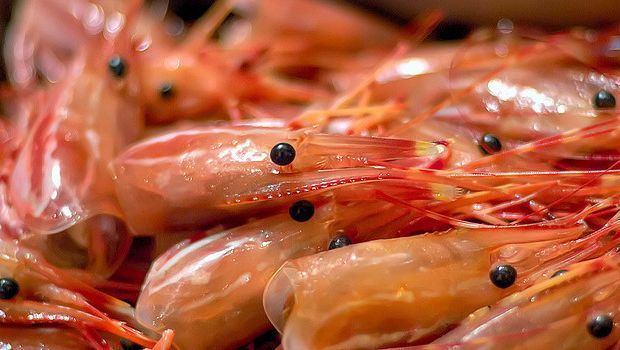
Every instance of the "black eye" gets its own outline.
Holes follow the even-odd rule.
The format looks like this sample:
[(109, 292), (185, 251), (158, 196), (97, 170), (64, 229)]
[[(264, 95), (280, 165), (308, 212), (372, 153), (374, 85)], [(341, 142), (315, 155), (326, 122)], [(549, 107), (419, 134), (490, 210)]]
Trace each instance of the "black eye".
[(333, 239), (330, 243), (328, 249), (330, 250), (347, 246), (352, 244), (352, 242), (347, 236), (341, 235), (343, 236), (338, 236)]
[(613, 330), (614, 325), (613, 320), (609, 315), (601, 314), (596, 316), (589, 321), (587, 325), (588, 330), (591, 335), (597, 338), (603, 338), (609, 335)]
[(593, 101), (592, 101), (594, 108), (599, 109), (604, 109), (615, 108), (616, 104), (616, 101), (614, 96), (609, 92), (605, 90), (600, 90), (602, 91), (597, 92), (593, 98)]
[(1, 279), (0, 280), (0, 299), (5, 299), (3, 300), (15, 298), (14, 297), (19, 293), (19, 286), (16, 280), (15, 280), (11, 278), (3, 278)]
[(484, 135), (483, 135), (479, 142), (479, 145), (483, 153), (488, 154), (493, 154), (498, 152), (502, 150), (502, 145), (499, 139), (495, 136), (491, 134), (486, 134)]
[(164, 99), (169, 99), (173, 97), (174, 97), (175, 93), (174, 85), (172, 83), (166, 82), (167, 83), (163, 83), (160, 87), (159, 93), (161, 98)]
[(121, 339), (120, 341), (121, 347), (125, 350), (142, 350), (143, 348), (143, 347), (129, 340), (125, 339)]
[(517, 272), (515, 268), (510, 265), (499, 265), (490, 271), (489, 276), (492, 283), (496, 286), (503, 289), (507, 288), (513, 285), (516, 280)]
[(550, 278), (555, 278), (553, 277), (561, 276), (568, 272), (569, 271), (565, 269), (561, 269), (557, 271), (552, 274)]
[(119, 56), (113, 56), (108, 62), (108, 68), (114, 77), (118, 78), (122, 78), (126, 73), (126, 64), (124, 60)]
[(272, 162), (278, 165), (283, 166), (291, 164), (295, 158), (296, 152), (293, 146), (287, 143), (278, 143), (271, 149), (270, 156)]
[(315, 209), (312, 203), (306, 200), (300, 200), (292, 205), (289, 209), (289, 214), (293, 220), (300, 222), (304, 222), (310, 220), (314, 214)]

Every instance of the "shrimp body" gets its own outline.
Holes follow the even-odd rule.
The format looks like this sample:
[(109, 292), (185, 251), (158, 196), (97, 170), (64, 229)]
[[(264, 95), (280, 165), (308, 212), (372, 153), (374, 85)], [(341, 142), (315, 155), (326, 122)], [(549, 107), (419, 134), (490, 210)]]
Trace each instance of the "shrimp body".
[(290, 259), (313, 254), (327, 249), (332, 239), (340, 234), (347, 234), (352, 241), (359, 241), (405, 234), (407, 230), (400, 230), (419, 214), (387, 203), (361, 202), (335, 202), (331, 199), (321, 204), (322, 199), (316, 198), (317, 207), (314, 215), (308, 222), (296, 222), (286, 213), (279, 214), (193, 241), (184, 241), (167, 252), (155, 261), (148, 275), (137, 305), (137, 319), (144, 325), (155, 330), (170, 328), (177, 330), (176, 340), (178, 345), (187, 349), (203, 349), (207, 348), (230, 349), (245, 343), (268, 329), (270, 325), (262, 306), (262, 293), (269, 279), (281, 264)]
[(234, 108), (238, 100), (244, 99), (249, 100), (257, 98), (265, 94), (266, 89), (255, 75), (242, 72), (222, 53), (215, 49), (203, 48), (200, 54), (181, 48), (157, 51), (167, 51), (159, 54), (138, 53), (139, 62), (137, 68), (141, 84), (140, 97), (148, 113), (149, 121), (157, 123), (167, 122), (177, 119), (203, 117), (214, 111)]
[(265, 290), (264, 305), (269, 319), (283, 335), (283, 347), (293, 349), (327, 349), (374, 348), (411, 343), (437, 335), (459, 322), (474, 310), (493, 303), (518, 289), (519, 283), (504, 289), (496, 287), (489, 278), (490, 270), (502, 261), (508, 260), (517, 271), (517, 277), (540, 262), (540, 258), (529, 249), (540, 249), (540, 242), (551, 246), (577, 237), (585, 231), (583, 226), (554, 228), (457, 229), (445, 232), (411, 237), (367, 242), (287, 262), (276, 273)]
[(18, 137), (15, 126), (9, 123), (3, 122), (0, 125), (0, 161), (2, 164), (0, 167), (0, 239), (16, 239), (24, 233), (25, 229), (23, 223), (15, 210), (9, 203), (9, 189), (7, 185), (7, 181), (14, 163), (13, 157), (16, 151), (18, 143), (16, 140)]
[[(506, 139), (517, 139), (529, 141), (573, 129), (591, 125), (609, 117), (606, 113), (602, 113), (593, 106), (593, 98), (599, 91), (604, 90), (614, 94), (620, 93), (620, 81), (617, 77), (605, 75), (585, 66), (573, 63), (549, 62), (543, 59), (542, 62), (525, 62), (518, 66), (509, 68), (478, 87), (472, 95), (454, 107), (460, 112), (463, 120), (483, 128)], [(479, 72), (457, 72), (453, 88), (460, 89), (466, 87)]]
[[(365, 52), (392, 47), (402, 37), (396, 27), (360, 13), (342, 10), (341, 6), (317, 1), (305, 0), (292, 3), (280, 0), (250, 1), (239, 11), (245, 18), (221, 29), (219, 39), (214, 41), (211, 37), (226, 15), (235, 8), (233, 1), (223, 0), (215, 5), (213, 9), (191, 26), (186, 36), (177, 44), (167, 40), (144, 40), (137, 46), (140, 74), (141, 98), (151, 122), (165, 123), (180, 119), (217, 116), (223, 111), (234, 119), (240, 119), (242, 107), (247, 103), (286, 104), (297, 103), (307, 104), (330, 97), (328, 73), (366, 59), (363, 55), (376, 57)], [(307, 76), (306, 71), (318, 71)]]
[[(354, 137), (318, 134), (306, 130), (292, 131), (282, 128), (222, 127), (218, 128), (197, 128), (163, 134), (135, 145), (121, 154), (113, 163), (118, 198), (124, 210), (128, 223), (137, 233), (145, 234), (200, 227), (242, 215), (251, 215), (288, 205), (302, 196), (327, 191), (333, 188), (357, 182), (403, 177), (403, 173), (391, 174), (385, 169), (369, 167), (374, 164), (380, 165), (387, 161), (405, 161), (412, 165), (432, 164), (446, 155), (447, 147), (441, 144), (363, 137)], [(296, 152), (290, 164), (283, 166), (275, 164), (271, 158), (271, 151), (278, 143), (288, 143)]]
[(121, 261), (129, 246), (131, 238), (117, 220), (122, 216), (115, 197), (113, 180), (107, 166), (120, 150), (139, 136), (143, 129), (142, 112), (131, 96), (136, 93), (131, 71), (121, 77), (113, 76), (109, 70), (107, 60), (115, 53), (123, 54), (119, 41), (102, 40), (101, 52), (87, 54), (83, 52), (74, 59), (64, 80), (41, 91), (31, 115), (23, 115), (30, 120), (18, 122), (25, 135), (18, 135), (15, 159), (10, 168), (7, 182), (9, 200), (13, 208), (29, 233), (55, 234), (67, 230), (71, 230), (72, 241), (88, 252), (89, 261), (74, 267), (86, 268), (102, 275), (110, 275)]
[[(601, 70), (587, 59), (563, 36), (550, 35), (533, 40), (521, 37), (516, 34), (492, 36), (478, 35), (462, 44), (414, 51), (406, 57), (393, 60), (372, 74), (372, 83), (358, 96), (349, 98), (349, 103), (364, 95), (364, 102), (380, 106), (396, 96), (402, 100), (403, 112), (380, 118), (356, 117), (350, 130), (356, 132), (375, 132), (374, 127), (381, 126), (379, 133), (407, 137), (407, 134), (423, 133), (428, 124), (432, 130), (439, 122), (445, 129), (443, 139), (451, 138), (475, 145), (483, 134), (494, 134), (509, 148), (579, 128), (586, 128), (615, 118), (615, 109), (597, 107), (593, 100), (601, 90), (616, 96), (620, 85), (614, 70)], [(591, 145), (579, 144), (575, 152), (590, 154), (609, 152), (606, 146), (612, 139), (602, 141), (590, 139)]]
[(507, 297), (496, 305), (487, 310), (481, 310), (473, 314), (457, 328), (433, 342), (432, 345), (420, 347), (426, 349), (442, 348), (442, 344), (448, 344), (455, 349), (466, 348), (471, 344), (483, 344), (490, 349), (511, 349), (546, 348), (569, 349), (606, 349), (619, 340), (620, 334), (616, 328), (612, 329), (611, 333), (602, 337), (596, 337), (588, 331), (588, 322), (598, 315), (608, 315), (615, 319), (620, 311), (618, 303), (618, 285), (620, 281), (616, 253), (596, 259), (569, 266), (567, 275), (558, 276), (546, 281), (541, 282), (523, 291)]
[(10, 181), (12, 202), (27, 226), (33, 230), (48, 233), (58, 232), (99, 213), (118, 214), (113, 197), (113, 183), (106, 166), (121, 148), (136, 138), (142, 128), (140, 111), (131, 100), (121, 96), (115, 91), (104, 62), (98, 62), (102, 65), (93, 67), (82, 59), (74, 62), (72, 77), (63, 83), (53, 87), (48, 93), (45, 107), (41, 107), (18, 154)]
[[(394, 62), (376, 73), (376, 83), (366, 93), (372, 97), (371, 103), (380, 105), (397, 92), (403, 96), (404, 111), (412, 111), (413, 114), (398, 113), (383, 119), (361, 118), (351, 121), (355, 132), (372, 130), (373, 122), (383, 123), (383, 132), (400, 138), (421, 140), (438, 139), (453, 141), (452, 154), (446, 167), (459, 167), (483, 171), (506, 170), (548, 171), (610, 166), (616, 158), (617, 126), (616, 109), (596, 107), (596, 95), (601, 92), (617, 95), (620, 84), (614, 71), (604, 71), (569, 53), (570, 47), (550, 36), (537, 41), (514, 38), (495, 38), (492, 42), (470, 43), (463, 48), (449, 48), (446, 55), (453, 54), (452, 62), (439, 59), (431, 64), (426, 54), (421, 52)], [(566, 141), (545, 143), (546, 149), (531, 146), (527, 157), (514, 157), (478, 162), (486, 154), (478, 148), (484, 135), (493, 135), (502, 143), (501, 151), (510, 151), (546, 139), (561, 138)], [(420, 86), (436, 86), (435, 93), (420, 92)], [(585, 137), (564, 137), (576, 130)], [(506, 51), (499, 57), (500, 48)]]
[(183, 242), (154, 262), (143, 288), (137, 304), (137, 320), (154, 331), (169, 327), (177, 330), (176, 344), (186, 349), (203, 349), (208, 348), (229, 349), (244, 344), (269, 329), (269, 322), (262, 310), (262, 292), (269, 278), (281, 263), (289, 258), (312, 254), (323, 249), (329, 244), (330, 234), (324, 213), (319, 212), (316, 218), (307, 223), (294, 223), (287, 214), (276, 215), (268, 219), (259, 220), (241, 227), (206, 237), (194, 242)]

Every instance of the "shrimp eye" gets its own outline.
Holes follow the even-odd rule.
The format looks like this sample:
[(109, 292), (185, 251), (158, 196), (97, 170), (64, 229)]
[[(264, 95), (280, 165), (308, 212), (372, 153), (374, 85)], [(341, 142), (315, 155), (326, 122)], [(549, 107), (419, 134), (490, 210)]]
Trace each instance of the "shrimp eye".
[(483, 135), (479, 142), (479, 144), (481, 151), (485, 154), (492, 154), (501, 151), (502, 147), (502, 145), (500, 141), (495, 135), (490, 134), (486, 134), (484, 135)]
[(281, 166), (285, 166), (291, 164), (295, 158), (296, 152), (293, 146), (287, 143), (278, 143), (271, 149), (270, 153), (270, 157), (273, 163)]
[(108, 62), (108, 68), (113, 75), (117, 78), (122, 78), (126, 73), (126, 64), (124, 60), (119, 56), (115, 54)]
[(132, 341), (125, 339), (121, 339), (120, 342), (122, 349), (127, 350), (141, 350), (144, 348), (138, 344), (132, 342)]
[(174, 85), (172, 83), (166, 82), (161, 85), (159, 91), (160, 97), (163, 99), (169, 99), (173, 97), (174, 97), (175, 93)]
[(616, 105), (616, 101), (614, 96), (609, 92), (605, 90), (600, 90), (602, 91), (597, 92), (594, 97), (592, 102), (595, 109), (602, 109), (615, 108)]
[(587, 325), (588, 330), (591, 335), (597, 338), (603, 338), (607, 336), (612, 332), (614, 324), (613, 325), (613, 320), (609, 315), (601, 314), (596, 316), (589, 321)]
[(561, 269), (557, 271), (552, 274), (550, 278), (552, 278), (556, 277), (561, 276), (568, 272), (569, 271), (565, 269)]
[(300, 200), (292, 205), (289, 209), (289, 214), (293, 220), (300, 222), (304, 222), (310, 220), (314, 214), (315, 208), (314, 210), (314, 205), (310, 202), (306, 200)]
[(5, 299), (3, 300), (15, 298), (14, 297), (19, 293), (19, 286), (16, 280), (15, 280), (11, 278), (3, 278), (1, 279), (0, 280), (0, 299)]
[(346, 236), (342, 235), (343, 236), (338, 236), (333, 239), (330, 243), (328, 249), (331, 250), (338, 248), (341, 248), (352, 244), (352, 243), (351, 239)]
[(517, 271), (513, 266), (509, 265), (499, 265), (490, 271), (489, 276), (492, 283), (496, 286), (503, 289), (507, 288), (513, 285), (516, 280), (517, 275)]

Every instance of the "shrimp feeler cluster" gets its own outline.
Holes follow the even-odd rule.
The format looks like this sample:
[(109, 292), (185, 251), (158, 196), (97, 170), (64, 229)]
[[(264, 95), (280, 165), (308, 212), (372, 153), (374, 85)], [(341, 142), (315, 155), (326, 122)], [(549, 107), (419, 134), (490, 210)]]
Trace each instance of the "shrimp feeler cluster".
[(285, 349), (620, 349), (620, 115), (615, 102), (620, 90), (619, 25), (596, 28), (576, 28), (550, 33), (501, 21), (496, 28), (479, 28), (457, 41), (432, 41), (433, 33), (443, 16), (439, 11), (424, 13), (402, 27), (340, 3), (317, 0), (219, 0), (197, 21), (187, 24), (167, 10), (166, 1), (116, 0), (22, 0), (15, 9), (3, 48), (9, 81), (1, 90), (0, 149), (0, 349), (129, 349)]

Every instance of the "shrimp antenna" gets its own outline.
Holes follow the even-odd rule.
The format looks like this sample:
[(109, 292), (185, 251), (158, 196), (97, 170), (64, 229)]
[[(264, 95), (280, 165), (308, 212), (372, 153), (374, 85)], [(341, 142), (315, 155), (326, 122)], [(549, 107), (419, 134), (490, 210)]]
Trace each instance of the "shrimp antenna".
[[(298, 116), (289, 123), (290, 127), (297, 128), (302, 126), (304, 121), (312, 121), (316, 119), (321, 120), (336, 116), (333, 112), (344, 108), (349, 105), (364, 92), (367, 92), (369, 87), (376, 82), (381, 73), (391, 66), (413, 48), (420, 44), (436, 27), (444, 19), (444, 13), (439, 10), (435, 10), (421, 16), (409, 25), (409, 30), (414, 32), (413, 37), (409, 40), (398, 43), (392, 51), (379, 63), (375, 69), (356, 85), (335, 99), (331, 105), (324, 111), (310, 111), (304, 112)], [(371, 106), (369, 111), (363, 110), (367, 106), (363, 106), (356, 109), (359, 113), (373, 113)], [(392, 103), (387, 108), (394, 108)], [(397, 105), (395, 109), (403, 109)]]
[(608, 173), (608, 171), (613, 170), (616, 166), (620, 164), (620, 160), (618, 160), (607, 169), (599, 174), (593, 177), (573, 191), (564, 196), (541, 208), (528, 214), (512, 223), (513, 224), (517, 224), (530, 217), (547, 211), (551, 208), (565, 201), (580, 191), (584, 188), (591, 184), (602, 176)]
[[(527, 143), (518, 147), (488, 156), (464, 165), (457, 170), (470, 170), (482, 165), (492, 163), (509, 155), (518, 155), (540, 150), (540, 149), (553, 146), (582, 140), (586, 138), (596, 137), (616, 131), (618, 126), (619, 118), (615, 118), (581, 128), (573, 129), (565, 132)], [(606, 130), (601, 128), (609, 126)]]
[(186, 48), (194, 49), (204, 45), (205, 41), (211, 38), (215, 32), (221, 25), (234, 8), (236, 4), (236, 0), (218, 0), (209, 9), (206, 14), (201, 17), (191, 28), (183, 44)]
[(400, 59), (406, 52), (419, 45), (436, 27), (444, 18), (443, 12), (439, 10), (434, 10), (427, 14), (421, 16), (411, 23), (410, 27), (415, 27), (415, 35), (406, 43), (400, 42), (395, 48), (392, 53), (388, 55), (386, 59), (365, 79), (344, 95), (337, 99), (330, 109), (335, 109), (344, 107), (376, 81), (381, 72), (393, 64), (395, 60)]

